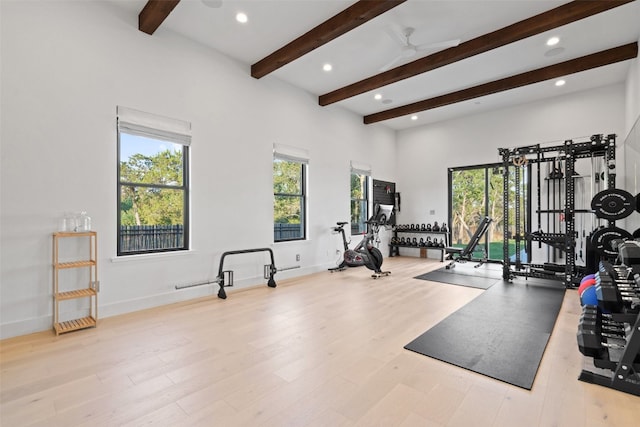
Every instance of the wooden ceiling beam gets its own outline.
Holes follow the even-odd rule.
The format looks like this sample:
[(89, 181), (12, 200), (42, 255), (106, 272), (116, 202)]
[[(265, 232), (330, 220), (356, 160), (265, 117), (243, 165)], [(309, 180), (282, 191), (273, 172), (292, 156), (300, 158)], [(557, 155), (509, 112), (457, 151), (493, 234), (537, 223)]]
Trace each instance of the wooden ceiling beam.
[(407, 0), (361, 0), (304, 34), (251, 66), (251, 76), (258, 79), (299, 58), (304, 55), (395, 7), (405, 2)]
[(589, 1), (580, 0), (573, 1), (490, 33), (485, 34), (454, 47), (427, 56), (325, 94), (319, 96), (319, 105), (324, 106), (403, 80), (497, 48), (585, 18), (628, 3), (635, 0), (621, 0)]
[(139, 15), (139, 30), (148, 34), (152, 35), (173, 10), (180, 1), (181, 0), (149, 0)]
[(628, 44), (578, 58), (487, 83), (402, 106), (365, 116), (363, 120), (365, 124), (370, 124), (432, 109), (524, 86), (584, 71), (637, 57), (638, 51), (638, 42)]

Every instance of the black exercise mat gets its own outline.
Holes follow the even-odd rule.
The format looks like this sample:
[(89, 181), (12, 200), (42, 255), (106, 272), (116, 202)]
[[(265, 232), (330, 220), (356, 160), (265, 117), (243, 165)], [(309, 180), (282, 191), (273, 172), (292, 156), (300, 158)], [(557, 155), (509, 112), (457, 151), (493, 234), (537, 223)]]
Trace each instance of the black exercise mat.
[(499, 282), (466, 305), (405, 346), (404, 348), (526, 389), (531, 389), (543, 354), (561, 306), (564, 294), (564, 289), (561, 283), (556, 281), (530, 280), (526, 281), (516, 279), (516, 283)]
[(487, 289), (496, 283), (502, 281), (502, 271), (491, 270), (484, 268), (460, 268), (457, 266), (451, 269), (441, 268), (415, 277), (415, 279), (428, 280), (437, 282), (471, 287), (483, 289)]

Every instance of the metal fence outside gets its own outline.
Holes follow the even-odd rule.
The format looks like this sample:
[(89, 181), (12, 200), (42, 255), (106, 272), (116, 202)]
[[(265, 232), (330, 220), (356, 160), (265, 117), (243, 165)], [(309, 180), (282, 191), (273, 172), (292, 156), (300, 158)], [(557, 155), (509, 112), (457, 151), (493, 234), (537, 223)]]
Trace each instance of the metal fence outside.
[(278, 223), (274, 223), (274, 241), (300, 239), (304, 238), (301, 224)]
[(184, 228), (181, 223), (176, 225), (152, 225), (130, 226), (120, 226), (120, 252), (135, 252), (162, 249), (167, 249), (182, 248), (184, 245)]
[[(184, 228), (182, 224), (176, 225), (153, 225), (131, 226), (121, 226), (120, 231), (120, 253), (180, 248), (184, 247)], [(274, 241), (301, 239), (303, 238), (303, 232), (301, 224), (274, 223)]]

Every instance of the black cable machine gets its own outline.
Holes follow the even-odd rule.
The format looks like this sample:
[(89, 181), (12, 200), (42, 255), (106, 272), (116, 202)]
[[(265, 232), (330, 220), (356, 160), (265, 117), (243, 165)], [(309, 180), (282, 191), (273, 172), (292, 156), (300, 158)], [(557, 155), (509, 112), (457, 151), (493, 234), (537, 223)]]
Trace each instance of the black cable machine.
[[(517, 276), (561, 280), (567, 288), (577, 286), (581, 277), (581, 273), (576, 266), (576, 242), (575, 213), (592, 213), (589, 209), (575, 210), (575, 179), (579, 177), (575, 173), (575, 164), (578, 159), (586, 158), (603, 157), (606, 165), (606, 184), (609, 189), (615, 189), (615, 134), (605, 135), (592, 135), (588, 141), (577, 142), (569, 139), (560, 145), (543, 147), (539, 144), (514, 148), (498, 148), (503, 164), (503, 279), (511, 280)], [(510, 196), (512, 186), (519, 189), (521, 184), (521, 169), (533, 163), (537, 166), (537, 214), (538, 230), (534, 232), (521, 229), (520, 211), (521, 199), (519, 190), (514, 192), (515, 224), (515, 233), (510, 232), (509, 216)], [(531, 262), (530, 252), (526, 263), (522, 261), (520, 252), (523, 242), (538, 242), (540, 248), (543, 243), (549, 245), (553, 255), (553, 263), (536, 264)], [(547, 178), (554, 192), (552, 201), (548, 190), (546, 210), (541, 208), (541, 165), (550, 163), (554, 166)], [(515, 239), (515, 260), (511, 261), (509, 253), (509, 238)], [(547, 215), (547, 230), (542, 230), (542, 214)], [(556, 258), (564, 258), (565, 265), (555, 264)], [(512, 181), (509, 171), (515, 169)], [(615, 221), (609, 221), (609, 226), (613, 227)], [(564, 194), (561, 193), (564, 182)], [(556, 216), (562, 219), (556, 222)], [(564, 161), (564, 172), (561, 166)], [(561, 227), (564, 222), (564, 233)]]

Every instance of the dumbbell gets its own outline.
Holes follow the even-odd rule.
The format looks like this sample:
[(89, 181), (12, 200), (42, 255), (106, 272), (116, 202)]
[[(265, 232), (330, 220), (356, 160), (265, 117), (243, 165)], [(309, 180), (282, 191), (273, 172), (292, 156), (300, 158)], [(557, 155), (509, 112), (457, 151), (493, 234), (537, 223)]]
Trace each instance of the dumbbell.
[(601, 261), (599, 264), (599, 272), (605, 273), (611, 277), (617, 279), (628, 280), (633, 279), (633, 269), (629, 267), (620, 265), (614, 265), (606, 261)]
[[(597, 331), (580, 329), (577, 334), (577, 339), (579, 350), (585, 356), (597, 358), (603, 358), (607, 348), (624, 349), (627, 342), (620, 338), (607, 338), (607, 342), (603, 341), (603, 336), (598, 334)], [(619, 342), (609, 342), (609, 340), (614, 340)]]
[(426, 231), (426, 226), (423, 222), (423, 224), (421, 224), (420, 230), (422, 231)]
[(597, 274), (595, 278), (596, 283), (602, 283), (608, 286), (615, 286), (621, 293), (626, 294), (630, 294), (631, 297), (640, 297), (640, 287), (636, 284), (635, 280), (630, 280), (616, 279), (606, 275)]
[(406, 243), (405, 237), (402, 237), (400, 240), (400, 244), (403, 245), (407, 244)]
[(419, 242), (419, 246), (422, 247), (426, 246), (425, 245), (425, 243), (424, 238), (420, 238)]
[(598, 317), (594, 318), (588, 315), (585, 317), (584, 315), (580, 317), (579, 324), (579, 330), (591, 330), (595, 331), (599, 334), (604, 336), (616, 338), (624, 338), (626, 335), (624, 324), (603, 319)]
[(434, 224), (432, 228), (432, 231), (436, 232), (440, 231), (440, 225), (439, 227), (438, 222), (434, 222)]
[[(626, 341), (623, 334), (616, 330), (615, 333), (602, 333), (601, 327), (598, 327), (598, 321), (594, 322), (589, 322), (582, 319), (578, 328), (577, 339), (579, 350), (582, 354), (589, 357), (600, 358), (605, 354), (607, 348), (614, 348), (621, 349), (625, 347)], [(597, 308), (594, 306), (584, 306), (583, 313), (587, 313), (593, 309), (597, 314)], [(603, 337), (608, 340), (605, 343)], [(609, 342), (609, 340), (614, 341), (618, 342)]]
[(584, 320), (590, 322), (599, 322), (603, 325), (606, 325), (607, 327), (624, 328), (624, 322), (614, 320), (612, 316), (599, 310), (597, 306), (589, 305), (584, 305), (582, 313), (580, 317), (580, 321)]
[(446, 223), (442, 223), (442, 225), (440, 227), (440, 231), (443, 232), (447, 232), (448, 230)]
[(630, 307), (634, 305), (640, 305), (640, 299), (636, 292), (623, 291), (607, 276), (600, 277), (596, 275), (596, 283), (595, 288), (598, 304), (601, 309), (608, 312), (622, 312), (625, 306)]
[(417, 247), (418, 246), (418, 242), (416, 237), (415, 236), (412, 240), (412, 245)]
[(593, 305), (586, 305), (582, 307), (582, 311), (580, 319), (593, 320), (599, 321), (605, 324), (609, 325), (624, 326), (624, 322), (615, 320), (613, 316), (607, 313), (603, 313), (597, 306)]
[(430, 223), (426, 224), (426, 231), (432, 231), (432, 227)]
[(596, 284), (598, 281), (603, 282), (609, 285), (615, 286), (623, 293), (636, 294), (634, 295), (640, 297), (640, 295), (636, 295), (640, 292), (640, 288), (634, 279), (617, 279), (610, 276), (596, 274)]
[(426, 237), (425, 244), (426, 247), (432, 247), (433, 245), (433, 241), (432, 243), (431, 237)]

